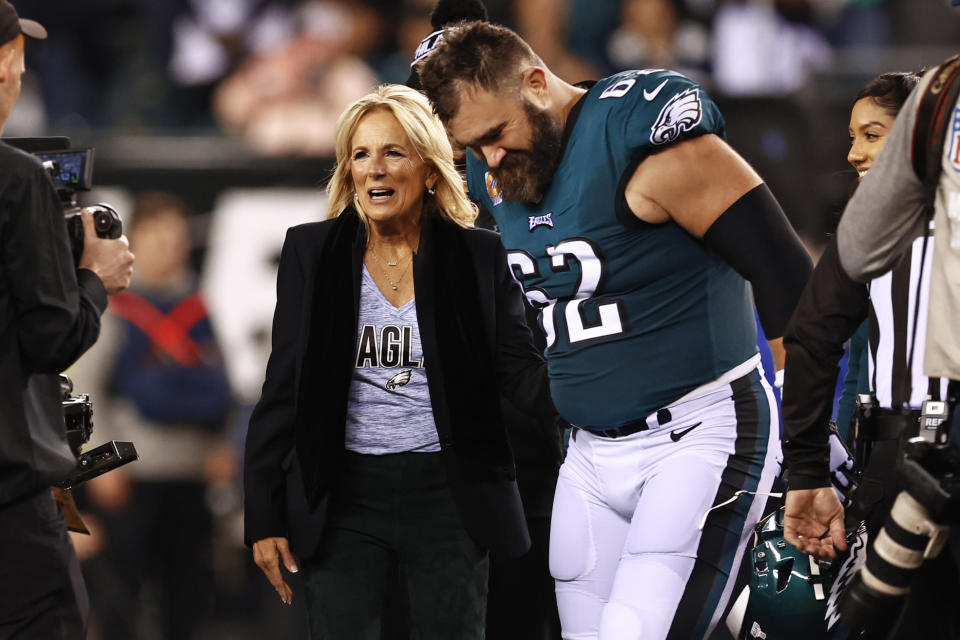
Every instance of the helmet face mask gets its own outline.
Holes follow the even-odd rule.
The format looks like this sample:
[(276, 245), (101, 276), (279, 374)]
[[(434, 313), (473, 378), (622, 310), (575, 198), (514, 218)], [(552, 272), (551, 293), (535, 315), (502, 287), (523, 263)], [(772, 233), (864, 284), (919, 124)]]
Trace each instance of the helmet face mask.
[(737, 640), (801, 638), (809, 640), (830, 638), (830, 631), (838, 618), (836, 605), (843, 588), (857, 572), (865, 557), (866, 539), (865, 527), (861, 524), (847, 536), (850, 547), (849, 554), (830, 562), (822, 561), (801, 552), (787, 542), (783, 536), (783, 508), (762, 519), (755, 528), (754, 545), (751, 551), (751, 577), (749, 585), (738, 598), (727, 620), (727, 627)]

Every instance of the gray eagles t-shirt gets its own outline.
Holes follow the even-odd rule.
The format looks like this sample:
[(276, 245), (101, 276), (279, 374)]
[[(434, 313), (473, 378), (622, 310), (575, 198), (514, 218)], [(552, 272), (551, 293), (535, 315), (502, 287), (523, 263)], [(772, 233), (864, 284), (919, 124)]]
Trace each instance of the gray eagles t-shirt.
[(358, 337), (355, 353), (355, 367), (351, 381), (347, 411), (345, 442), (346, 449), (357, 453), (378, 455), (405, 452), (434, 452), (440, 449), (423, 361), (415, 299), (398, 308), (387, 301), (364, 265), (363, 271), (358, 322)]

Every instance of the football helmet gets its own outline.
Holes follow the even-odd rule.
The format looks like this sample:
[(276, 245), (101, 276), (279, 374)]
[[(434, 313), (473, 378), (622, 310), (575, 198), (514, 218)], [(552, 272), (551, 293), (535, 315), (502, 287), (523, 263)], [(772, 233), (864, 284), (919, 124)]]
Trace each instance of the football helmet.
[(783, 538), (784, 508), (765, 516), (757, 525), (754, 532), (754, 545), (751, 551), (751, 579), (735, 602), (726, 620), (729, 631), (738, 640), (807, 640), (830, 639), (839, 619), (838, 601), (843, 589), (857, 573), (866, 555), (866, 530), (862, 522), (847, 534), (848, 552), (829, 562), (801, 552)]

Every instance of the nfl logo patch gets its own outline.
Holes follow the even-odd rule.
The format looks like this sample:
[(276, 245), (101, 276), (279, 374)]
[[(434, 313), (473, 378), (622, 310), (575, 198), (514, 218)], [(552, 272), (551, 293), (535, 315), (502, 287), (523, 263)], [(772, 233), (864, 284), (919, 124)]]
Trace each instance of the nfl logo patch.
[(956, 172), (960, 173), (960, 107), (956, 107), (954, 111), (951, 127), (949, 148), (947, 153), (951, 165)]
[(497, 181), (490, 171), (485, 172), (485, 181), (488, 194), (494, 206), (499, 205), (503, 200), (501, 193), (501, 190)]

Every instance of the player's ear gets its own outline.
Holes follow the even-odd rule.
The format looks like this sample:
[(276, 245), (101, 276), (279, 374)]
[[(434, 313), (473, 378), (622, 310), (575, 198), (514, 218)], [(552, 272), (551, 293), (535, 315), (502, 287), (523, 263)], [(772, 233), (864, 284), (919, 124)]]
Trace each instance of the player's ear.
[(522, 96), (529, 102), (542, 109), (547, 107), (549, 90), (546, 73), (542, 67), (536, 66), (530, 66), (523, 73), (521, 92)]

